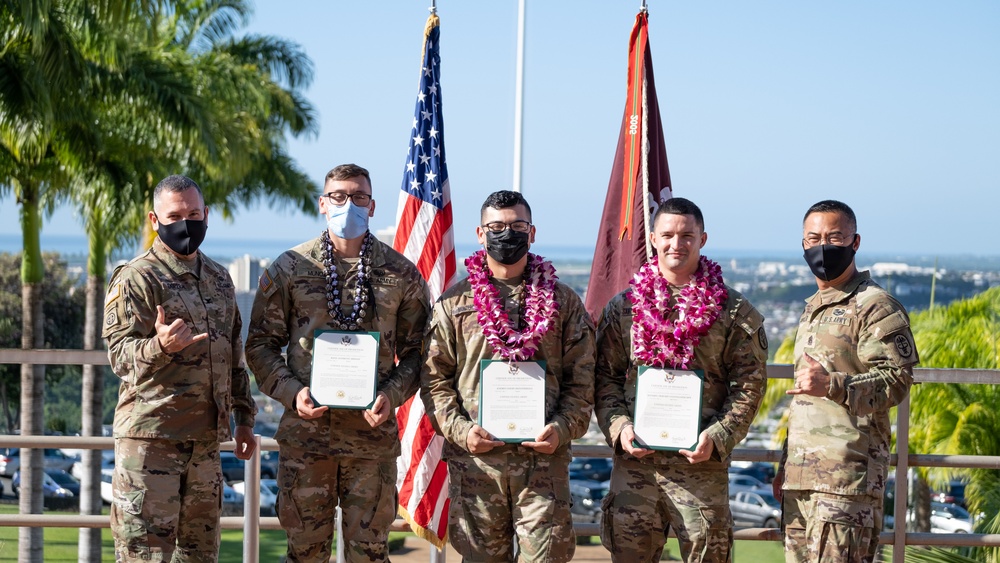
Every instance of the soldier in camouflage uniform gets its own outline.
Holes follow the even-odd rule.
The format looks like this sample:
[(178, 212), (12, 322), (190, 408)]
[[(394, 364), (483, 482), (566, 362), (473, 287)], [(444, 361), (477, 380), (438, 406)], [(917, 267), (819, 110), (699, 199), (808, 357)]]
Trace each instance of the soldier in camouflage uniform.
[[(552, 322), (546, 332), (527, 319), (526, 297), (546, 295), (536, 291), (532, 276), (545, 267), (540, 258), (526, 253), (534, 238), (530, 207), (520, 194), (505, 190), (491, 194), (482, 207), (478, 239), (487, 252), (475, 254), (466, 264), (476, 264), (480, 285), (474, 286), (468, 278), (448, 289), (436, 303), (427, 337), (428, 350), (421, 375), (421, 396), (434, 428), (446, 438), (442, 456), (447, 459), (450, 479), (449, 539), (465, 561), (486, 562), (515, 561), (515, 538), (520, 561), (562, 562), (571, 560), (575, 547), (568, 474), (572, 439), (582, 436), (589, 426), (593, 393), (594, 329), (579, 297), (567, 286), (553, 281), (551, 298), (558, 304), (558, 313), (545, 317)], [(535, 439), (518, 444), (499, 441), (479, 425), (480, 361), (502, 358), (545, 362), (545, 427)], [(488, 343), (478, 317), (476, 290), (490, 291), (489, 285), (499, 293), (491, 299), (496, 319), (520, 335), (536, 335), (527, 349), (498, 342), (499, 349)]]
[(218, 442), (231, 439), (229, 418), (231, 410), (235, 420), (236, 456), (248, 460), (255, 446), (252, 428), (256, 411), (242, 357), (241, 320), (236, 304), (234, 287), (227, 269), (196, 250), (204, 237), (208, 212), (197, 184), (183, 176), (169, 176), (156, 186), (149, 218), (158, 235), (150, 250), (113, 272), (107, 295), (103, 335), (108, 347), (112, 370), (122, 379), (114, 419), (116, 459), (112, 485), (111, 523), (117, 561), (214, 561), (218, 560), (222, 478)]
[[(395, 410), (417, 390), (422, 343), (430, 307), (428, 287), (413, 263), (368, 233), (368, 219), (375, 210), (369, 173), (357, 165), (340, 165), (328, 172), (318, 210), (327, 216), (327, 230), (319, 237), (284, 252), (262, 274), (251, 314), (246, 350), (247, 362), (262, 391), (286, 407), (275, 437), (280, 447), (278, 516), (288, 536), (288, 562), (324, 562), (330, 559), (336, 507), (341, 504), (347, 562), (388, 561), (388, 528), (397, 515), (396, 458), (401, 452)], [(366, 410), (330, 408), (316, 404), (309, 391), (315, 330), (334, 330), (380, 333), (376, 401)]]
[[(660, 559), (669, 529), (673, 528), (679, 540), (681, 554), (685, 562), (730, 562), (733, 523), (728, 500), (728, 468), (731, 451), (744, 438), (758, 409), (766, 384), (767, 343), (762, 316), (740, 293), (726, 286), (727, 294), (718, 317), (697, 343), (687, 369), (704, 370), (700, 435), (695, 449), (675, 451), (646, 449), (634, 445), (635, 382), (640, 364), (633, 342), (633, 315), (637, 313), (629, 298), (632, 287), (615, 296), (604, 309), (598, 328), (595, 402), (596, 417), (615, 456), (609, 492), (603, 500), (602, 541), (616, 563), (654, 562)], [(661, 275), (668, 281), (672, 307), (682, 289), (715, 264), (699, 256), (707, 238), (700, 209), (691, 201), (676, 197), (661, 204), (654, 216), (651, 237), (657, 259), (647, 275)], [(677, 324), (677, 311), (659, 313)], [(722, 287), (721, 274), (715, 285)]]
[(774, 484), (776, 498), (783, 496), (786, 562), (869, 562), (874, 559), (883, 517), (883, 497), (889, 463), (891, 434), (889, 410), (905, 398), (912, 382), (912, 367), (919, 361), (904, 307), (872, 281), (868, 272), (858, 272), (853, 258), (861, 240), (853, 211), (842, 202), (827, 200), (813, 205), (805, 215), (803, 245), (806, 260), (815, 275), (819, 291), (808, 300), (795, 339), (795, 381), (789, 413), (789, 426), (781, 466)]

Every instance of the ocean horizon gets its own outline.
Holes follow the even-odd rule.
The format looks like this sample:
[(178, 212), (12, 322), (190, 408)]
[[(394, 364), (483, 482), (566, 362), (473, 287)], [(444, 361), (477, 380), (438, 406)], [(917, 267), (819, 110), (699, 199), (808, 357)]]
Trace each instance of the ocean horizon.
[[(864, 252), (859, 253), (859, 263), (888, 262), (905, 262), (911, 265), (933, 266), (936, 259), (941, 267), (994, 271), (1000, 271), (1000, 255), (953, 254), (949, 255), (925, 255), (909, 252)], [(260, 259), (274, 259), (286, 250), (300, 244), (304, 240), (284, 239), (241, 239), (207, 238), (201, 248), (207, 255), (220, 262), (224, 262), (246, 255)], [(709, 244), (703, 251), (704, 255), (717, 260), (728, 260), (789, 261), (802, 259), (801, 249), (795, 248), (789, 250), (712, 248)], [(540, 243), (532, 246), (532, 251), (554, 261), (565, 263), (591, 263), (595, 247), (583, 245), (549, 245)], [(42, 252), (56, 252), (68, 258), (86, 257), (88, 250), (86, 237), (67, 235), (46, 235), (42, 233), (41, 238)], [(0, 252), (13, 254), (21, 252), (23, 238), (18, 234), (0, 234)], [(459, 262), (480, 248), (475, 242), (457, 242), (455, 247)], [(113, 261), (130, 259), (138, 253), (138, 246), (119, 250), (112, 257)]]

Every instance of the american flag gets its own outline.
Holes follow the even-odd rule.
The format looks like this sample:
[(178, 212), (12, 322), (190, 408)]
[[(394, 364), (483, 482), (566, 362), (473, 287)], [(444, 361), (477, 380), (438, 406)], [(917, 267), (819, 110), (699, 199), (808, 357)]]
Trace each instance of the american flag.
[[(439, 44), (439, 17), (433, 13), (427, 20), (424, 35), (424, 49), (415, 112), (399, 201), (393, 247), (414, 262), (430, 287), (433, 301), (452, 283), (456, 271), (450, 190), (446, 165), (441, 104)], [(418, 394), (397, 409), (402, 454), (398, 459), (397, 489), (399, 493), (399, 512), (409, 523), (415, 533), (439, 547), (445, 545), (448, 516), (448, 479), (447, 464), (440, 458), (444, 438), (436, 434), (430, 423)]]

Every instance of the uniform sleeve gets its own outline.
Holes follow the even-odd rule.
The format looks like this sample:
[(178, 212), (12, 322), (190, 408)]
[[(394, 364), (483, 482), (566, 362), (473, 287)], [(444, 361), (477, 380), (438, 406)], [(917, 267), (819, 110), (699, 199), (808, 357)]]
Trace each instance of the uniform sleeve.
[(398, 361), (389, 378), (380, 384), (380, 390), (386, 393), (393, 409), (400, 406), (415, 393), (419, 385), (423, 342), (430, 310), (430, 298), (429, 289), (426, 282), (414, 271), (406, 282), (405, 293), (396, 312), (396, 345), (395, 354)]
[(726, 459), (735, 447), (746, 435), (757, 412), (767, 384), (766, 364), (767, 358), (767, 341), (763, 326), (763, 316), (744, 299), (737, 308), (734, 322), (723, 355), (723, 367), (727, 371), (730, 388), (722, 407), (707, 429), (720, 458)]
[(866, 416), (874, 412), (881, 412), (899, 404), (906, 396), (913, 381), (912, 368), (919, 360), (910, 329), (908, 317), (903, 307), (889, 297), (862, 312), (863, 323), (860, 330), (857, 353), (861, 364), (869, 368), (866, 373), (852, 374), (837, 372), (831, 373), (831, 383), (828, 398), (844, 406), (852, 416)]
[(149, 379), (159, 370), (171, 362), (173, 356), (163, 350), (156, 335), (157, 306), (159, 302), (152, 287), (139, 272), (128, 265), (113, 274), (105, 300), (105, 317), (103, 337), (107, 345), (111, 368), (118, 377), (133, 385), (140, 381)]
[(257, 406), (251, 395), (249, 379), (243, 355), (243, 346), (241, 334), (242, 330), (242, 317), (237, 307), (234, 314), (233, 332), (231, 337), (232, 347), (232, 365), (231, 380), (232, 408), (235, 425), (253, 427), (257, 410)]
[(464, 413), (460, 407), (456, 381), (457, 376), (456, 333), (452, 324), (452, 318), (444, 300), (440, 300), (435, 304), (427, 332), (425, 357), (420, 375), (421, 395), (426, 411), (435, 429), (450, 442), (467, 451), (467, 436), (474, 423)]
[(287, 277), (279, 266), (280, 258), (266, 270), (261, 276), (253, 304), (246, 346), (246, 362), (262, 392), (282, 403), (285, 408), (294, 410), (296, 394), (306, 386), (295, 377), (281, 354), (289, 341), (288, 322), (287, 317), (290, 306)]
[(608, 443), (614, 450), (617, 446), (622, 429), (633, 422), (629, 413), (625, 397), (625, 386), (630, 366), (630, 351), (627, 347), (625, 337), (622, 333), (621, 316), (623, 312), (624, 300), (620, 297), (615, 297), (603, 310), (597, 331), (596, 346), (595, 383), (595, 410), (598, 423), (604, 434)]
[(562, 375), (558, 402), (553, 415), (552, 422), (558, 434), (560, 445), (567, 444), (572, 440), (583, 436), (589, 427), (594, 395), (594, 370), (596, 347), (593, 323), (578, 296), (571, 289), (566, 288), (559, 302), (565, 307), (560, 310), (563, 340)]

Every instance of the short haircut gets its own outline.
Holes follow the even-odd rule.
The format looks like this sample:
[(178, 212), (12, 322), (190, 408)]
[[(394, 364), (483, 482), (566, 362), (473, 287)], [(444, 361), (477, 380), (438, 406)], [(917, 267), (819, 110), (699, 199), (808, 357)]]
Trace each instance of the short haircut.
[(159, 182), (155, 187), (153, 193), (154, 208), (164, 191), (174, 193), (178, 193), (193, 189), (197, 191), (204, 207), (204, 196), (198, 184), (188, 177), (181, 175), (170, 175)]
[(330, 170), (326, 175), (324, 185), (331, 181), (347, 180), (356, 177), (361, 176), (365, 178), (370, 188), (372, 187), (370, 175), (368, 170), (355, 164), (341, 164)]
[(659, 217), (664, 214), (685, 215), (689, 215), (693, 216), (699, 228), (705, 233), (705, 229), (703, 215), (699, 207), (691, 201), (685, 198), (679, 197), (672, 197), (659, 205), (654, 214), (651, 223), (650, 230)]
[(518, 205), (523, 205), (528, 213), (528, 220), (531, 221), (531, 209), (529, 204), (520, 193), (508, 190), (495, 191), (487, 197), (481, 208), (481, 221), (484, 216), (487, 209), (491, 208), (500, 210), (514, 207)]
[(803, 217), (803, 225), (809, 216), (814, 213), (840, 213), (847, 218), (850, 228), (857, 234), (857, 223), (856, 216), (852, 209), (845, 203), (835, 200), (823, 200), (811, 206)]

